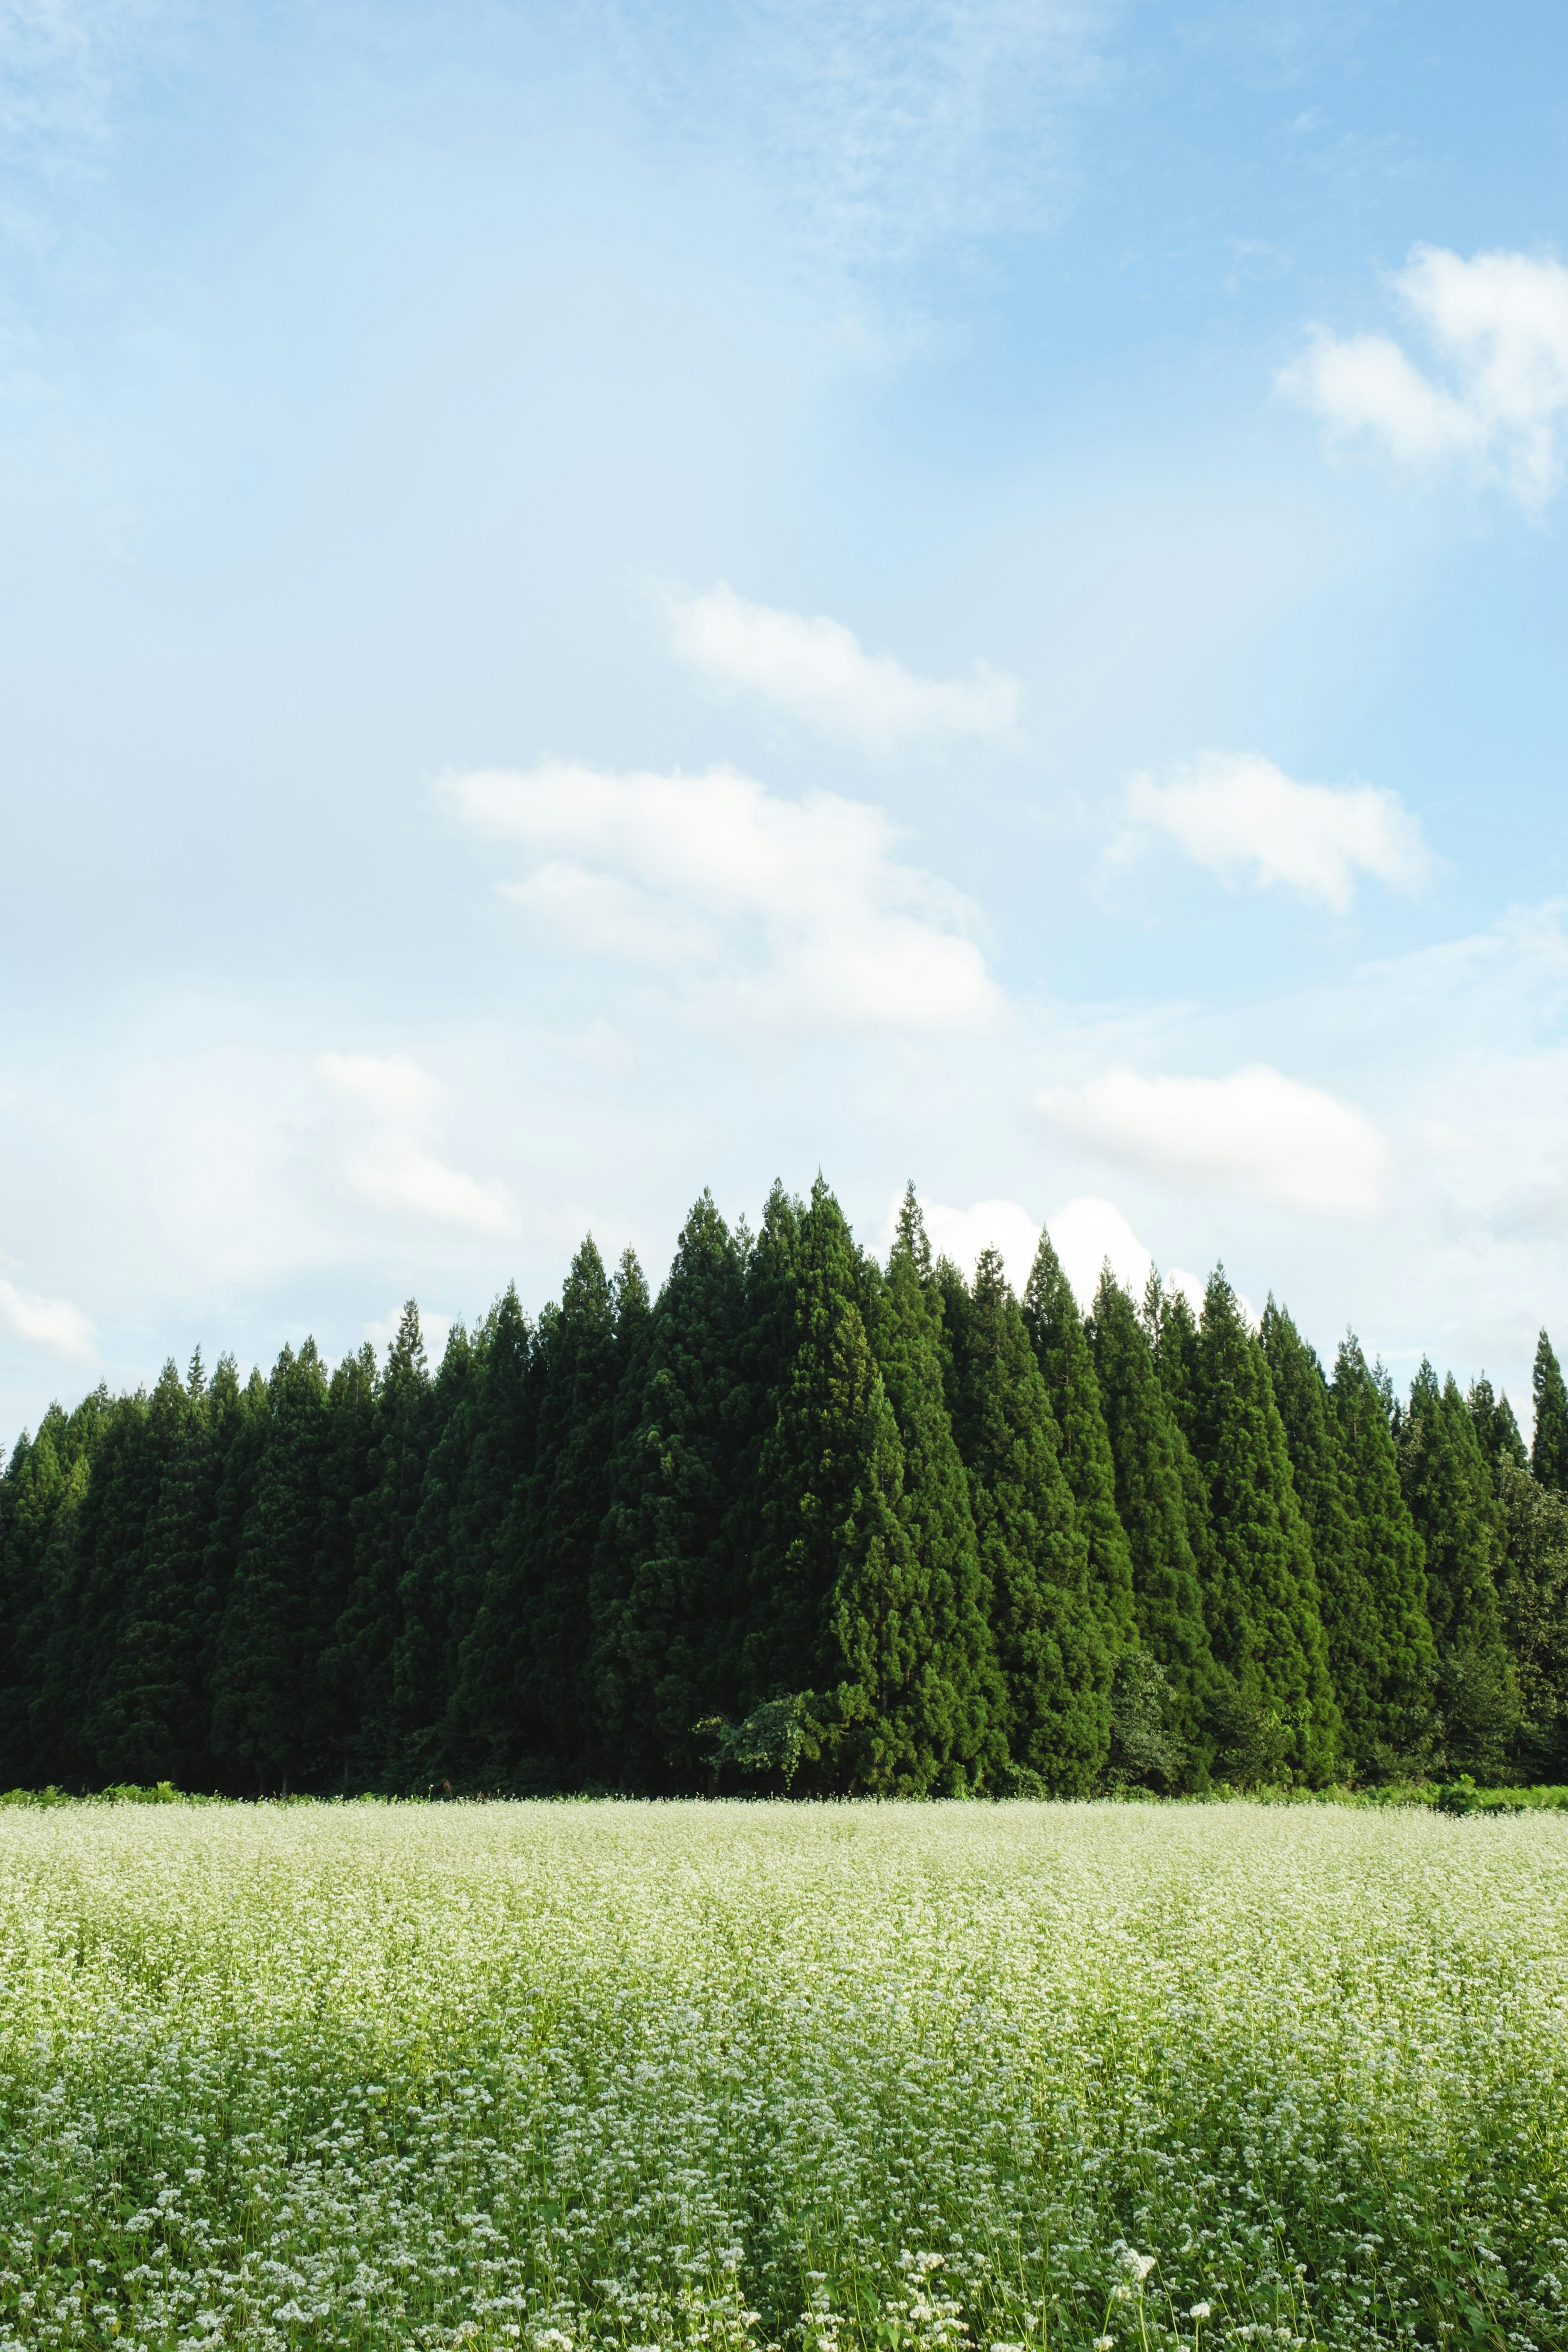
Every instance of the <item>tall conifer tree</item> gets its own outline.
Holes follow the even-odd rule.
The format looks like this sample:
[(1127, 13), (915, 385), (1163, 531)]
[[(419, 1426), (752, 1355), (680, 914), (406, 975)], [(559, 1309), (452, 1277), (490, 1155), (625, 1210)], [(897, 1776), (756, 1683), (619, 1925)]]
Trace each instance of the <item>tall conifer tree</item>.
[(1054, 1795), (1084, 1795), (1095, 1785), (1110, 1750), (1110, 1684), (1116, 1651), (1092, 1583), (1089, 1543), (1060, 1460), (1060, 1442), (1041, 1366), (996, 1251), (983, 1252), (961, 1328), (955, 1334), (959, 1442), (968, 1468), (982, 1563), (988, 1586), (994, 1643), (1005, 1689), (1007, 1741), (1013, 1764), (1038, 1777)]
[(752, 1557), (751, 1618), (742, 1656), (742, 1706), (783, 1696), (814, 1702), (821, 1751), (807, 1759), (812, 1780), (820, 1787), (919, 1794), (961, 1766), (936, 1747), (947, 1707), (928, 1679), (933, 1645), (928, 1597), (903, 1514), (903, 1454), (895, 1418), (866, 1328), (867, 1275), (836, 1201), (819, 1176), (797, 1229), (791, 1349), (757, 1462), (757, 1547)]
[(1471, 1386), (1467, 1401), (1483, 1453), (1494, 1472), (1505, 1458), (1523, 1471), (1529, 1468), (1529, 1456), (1513, 1410), (1506, 1393), (1498, 1396), (1484, 1371)]
[(623, 1379), (640, 1350), (649, 1318), (646, 1286), (629, 1251), (613, 1281), (591, 1236), (574, 1258), (559, 1307), (546, 1309), (538, 1329), (541, 1384), (531, 1469), (517, 1491), (496, 1545), (486, 1596), (464, 1654), (464, 1678), (498, 1760), (546, 1759), (568, 1772), (583, 1769), (595, 1743), (591, 1673), (590, 1581), (594, 1555), (608, 1503), (617, 1400)]
[(1438, 1657), (1438, 1685), (1450, 1765), (1485, 1771), (1502, 1761), (1521, 1717), (1517, 1688), (1503, 1634), (1496, 1579), (1503, 1560), (1506, 1536), (1490, 1469), (1468, 1408), (1451, 1374), (1440, 1389), (1430, 1362), (1422, 1361), (1397, 1435), (1402, 1487), (1426, 1551), (1427, 1610)]
[(108, 1391), (100, 1385), (68, 1415), (57, 1403), (44, 1414), (36, 1438), (22, 1436), (0, 1480), (0, 1771), (8, 1788), (58, 1777), (54, 1725), (45, 1710), (33, 1714), (41, 1699), (58, 1597), (75, 1559), (75, 1526), (87, 1491), (93, 1456), (111, 1408)]
[(1007, 1705), (996, 1658), (964, 1464), (956, 1440), (947, 1397), (942, 1298), (933, 1285), (931, 1246), (911, 1183), (901, 1206), (886, 1277), (879, 1280), (874, 1263), (865, 1264), (870, 1339), (899, 1433), (904, 1465), (900, 1512), (910, 1545), (913, 1583), (925, 1632), (925, 1654), (921, 1664), (921, 1709), (939, 1789), (983, 1784), (1005, 1766), (1008, 1751), (1003, 1722)]
[(465, 1781), (480, 1769), (485, 1756), (483, 1692), (469, 1647), (488, 1593), (500, 1590), (506, 1566), (500, 1546), (514, 1513), (525, 1512), (529, 1482), (534, 1469), (536, 1433), (543, 1374), (533, 1327), (510, 1285), (488, 1318), (480, 1382), (470, 1406), (472, 1431), (465, 1475), (448, 1532), (444, 1567), (446, 1644), (440, 1676), (445, 1696), (440, 1756)]
[(425, 1455), (416, 1509), (404, 1539), (391, 1665), (392, 1712), (406, 1776), (416, 1780), (432, 1777), (438, 1768), (449, 1689), (447, 1675), (452, 1544), (459, 1536), (460, 1511), (475, 1433), (474, 1403), (482, 1381), (485, 1337), (472, 1338), (461, 1322), (453, 1322), (430, 1397), (427, 1416), (430, 1443)]
[(150, 1783), (168, 1778), (185, 1789), (212, 1784), (206, 1678), (218, 1628), (212, 1619), (204, 1570), (205, 1548), (214, 1515), (219, 1464), (207, 1388), (198, 1350), (186, 1385), (170, 1362), (149, 1400), (145, 1438), (157, 1469), (157, 1489), (138, 1545), (116, 1564), (122, 1595), (115, 1641), (90, 1688), (86, 1738), (95, 1768), (109, 1780)]
[(1244, 1698), (1255, 1700), (1278, 1718), (1284, 1760), (1298, 1776), (1314, 1784), (1329, 1778), (1337, 1759), (1340, 1732), (1310, 1538), (1296, 1501), (1286, 1441), (1263, 1349), (1248, 1331), (1223, 1269), (1216, 1269), (1206, 1288), (1202, 1325), (1184, 1359), (1194, 1447), (1208, 1489), (1215, 1569), (1205, 1605), (1213, 1648)]
[(1044, 1374), (1047, 1393), (1059, 1436), (1059, 1456), (1089, 1549), (1090, 1595), (1113, 1654), (1135, 1639), (1136, 1619), (1130, 1547), (1117, 1511), (1115, 1470), (1092, 1354), (1077, 1304), (1047, 1233), (1043, 1230), (1022, 1303), (1025, 1322)]
[[(1212, 1654), (1199, 1565), (1193, 1543), (1187, 1496), (1201, 1496), (1201, 1482), (1175, 1422), (1156, 1366), (1146, 1322), (1106, 1265), (1095, 1300), (1089, 1333), (1114, 1466), (1118, 1516), (1129, 1540), (1137, 1633), (1142, 1648), (1163, 1670), (1172, 1696), (1172, 1731), (1190, 1754), (1201, 1783), (1215, 1745), (1208, 1719), (1229, 1685)], [(1206, 1502), (1201, 1502), (1200, 1539), (1206, 1541)]]
[(1495, 1467), (1506, 1548), (1498, 1581), (1500, 1615), (1518, 1687), (1522, 1717), (1514, 1752), (1517, 1760), (1532, 1778), (1561, 1782), (1568, 1771), (1568, 1495), (1542, 1486), (1508, 1454)]
[(112, 1685), (113, 1662), (132, 1600), (132, 1570), (156, 1503), (162, 1464), (149, 1424), (149, 1402), (145, 1390), (115, 1400), (106, 1415), (70, 1533), (69, 1550), (57, 1549), (40, 1690), (32, 1710), (36, 1727), (53, 1748), (52, 1776), (100, 1786), (104, 1779), (91, 1730), (98, 1700)]
[(1561, 1492), (1568, 1492), (1568, 1389), (1545, 1329), (1540, 1332), (1533, 1369), (1534, 1428), (1530, 1467), (1539, 1484)]
[(1382, 1738), (1389, 1662), (1383, 1617), (1364, 1571), (1368, 1546), (1357, 1494), (1345, 1457), (1342, 1435), (1319, 1359), (1284, 1311), (1269, 1297), (1262, 1320), (1260, 1339), (1287, 1443), (1296, 1498), (1310, 1535), (1331, 1676), (1342, 1722), (1342, 1764), (1347, 1769), (1372, 1763)]
[(635, 1419), (618, 1440), (612, 1473), (613, 1498), (596, 1545), (592, 1582), (595, 1683), (599, 1727), (610, 1770), (637, 1788), (690, 1786), (708, 1744), (695, 1726), (734, 1706), (745, 1600), (734, 1546), (736, 1408), (746, 1268), (744, 1254), (705, 1191), (689, 1215), (652, 1318)]
[(1331, 1658), (1347, 1717), (1352, 1756), (1362, 1769), (1396, 1773), (1423, 1770), (1435, 1727), (1433, 1685), (1437, 1660), (1426, 1609), (1425, 1550), (1402, 1492), (1385, 1376), (1369, 1367), (1354, 1335), (1347, 1335), (1337, 1353), (1331, 1397), (1352, 1505), (1351, 1531), (1365, 1613), (1360, 1628), (1346, 1626), (1342, 1601), (1336, 1599), (1330, 1611)]
[(285, 1346), (268, 1384), (264, 1433), (215, 1660), (212, 1738), (216, 1762), (232, 1785), (268, 1792), (284, 1790), (324, 1761), (330, 1728), (318, 1707), (311, 1605), (320, 1537), (321, 1472), (331, 1442), (327, 1382), (314, 1341), (307, 1339), (298, 1353)]
[(353, 1506), (354, 1546), (352, 1583), (323, 1662), (323, 1675), (343, 1694), (346, 1704), (345, 1735), (353, 1744), (362, 1773), (387, 1767), (397, 1754), (399, 1726), (394, 1694), (394, 1654), (401, 1627), (407, 1543), (418, 1508), (427, 1456), (437, 1429), (432, 1387), (416, 1302), (407, 1301), (375, 1387), (364, 1489)]

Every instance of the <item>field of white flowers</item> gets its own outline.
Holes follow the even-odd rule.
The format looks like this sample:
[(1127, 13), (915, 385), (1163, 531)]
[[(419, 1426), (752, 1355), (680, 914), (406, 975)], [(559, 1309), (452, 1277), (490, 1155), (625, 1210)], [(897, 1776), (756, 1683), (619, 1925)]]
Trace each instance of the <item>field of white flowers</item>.
[(1323, 1807), (495, 1805), (16, 1809), (0, 1819), (0, 2345), (373, 2346), (786, 2347), (786, 2352), (1133, 2352), (1213, 2344), (1568, 2346), (1568, 1817), (1467, 1820)]

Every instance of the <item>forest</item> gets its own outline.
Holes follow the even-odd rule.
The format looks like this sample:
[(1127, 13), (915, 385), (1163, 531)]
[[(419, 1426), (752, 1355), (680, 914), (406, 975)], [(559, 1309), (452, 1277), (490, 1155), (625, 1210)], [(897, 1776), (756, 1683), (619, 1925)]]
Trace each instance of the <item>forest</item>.
[(310, 1339), (242, 1381), (232, 1359), (166, 1367), (152, 1390), (52, 1407), (0, 1473), (0, 1786), (90, 1789), (133, 1780), (236, 1794), (569, 1792), (1075, 1796), (1384, 1781), (1469, 1771), (1493, 1781), (1568, 1780), (1568, 1392), (1545, 1331), (1535, 1357), (1532, 1444), (1484, 1376), (1465, 1391), (1424, 1361), (1405, 1398), (1348, 1334), (1329, 1370), (1272, 1298), (1256, 1329), (1218, 1269), (1199, 1314), (1154, 1276), (1136, 1300), (1106, 1270), (1084, 1316), (1045, 1235), (1021, 1301), (989, 1250), (972, 1278), (931, 1251), (911, 1186), (885, 1267), (859, 1244), (821, 1178), (805, 1201), (774, 1185), (757, 1230), (728, 1227), (706, 1192), (691, 1211), (657, 1299), (630, 1252), (610, 1271), (590, 1238), (535, 1322), (510, 1287), (476, 1329), (456, 1326), (432, 1371), (412, 1302), (382, 1363), (369, 1344), (330, 1369)]

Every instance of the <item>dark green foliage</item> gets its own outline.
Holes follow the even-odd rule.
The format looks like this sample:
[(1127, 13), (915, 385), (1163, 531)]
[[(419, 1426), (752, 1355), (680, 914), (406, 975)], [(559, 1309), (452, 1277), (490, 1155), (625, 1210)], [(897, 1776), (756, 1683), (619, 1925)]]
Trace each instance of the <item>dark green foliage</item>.
[(221, 1458), (215, 1442), (214, 1412), (197, 1352), (186, 1386), (169, 1362), (149, 1401), (141, 1440), (147, 1458), (150, 1503), (140, 1542), (118, 1564), (119, 1592), (113, 1643), (89, 1685), (84, 1742), (93, 1772), (110, 1780), (150, 1784), (166, 1778), (187, 1789), (211, 1784), (206, 1682), (218, 1629), (217, 1612), (204, 1571), (205, 1547), (214, 1515)]
[(1206, 1289), (1202, 1326), (1192, 1342), (1182, 1330), (1182, 1379), (1193, 1448), (1208, 1494), (1214, 1563), (1204, 1601), (1215, 1655), (1231, 1677), (1238, 1700), (1279, 1719), (1285, 1767), (1311, 1784), (1330, 1779), (1338, 1759), (1340, 1727), (1321, 1613), (1310, 1540), (1295, 1497), (1288, 1450), (1263, 1346), (1248, 1332), (1223, 1270), (1217, 1268)]
[(1568, 1771), (1568, 1495), (1541, 1486), (1508, 1454), (1495, 1465), (1497, 1494), (1504, 1534), (1503, 1559), (1497, 1580), (1503, 1628), (1515, 1673), (1521, 1719), (1517, 1734), (1517, 1759), (1533, 1779), (1561, 1780)]
[(62, 1777), (58, 1766), (59, 1717), (46, 1710), (35, 1717), (68, 1564), (73, 1559), (75, 1529), (99, 1437), (112, 1408), (106, 1391), (100, 1387), (68, 1416), (57, 1403), (45, 1414), (36, 1438), (21, 1438), (0, 1481), (0, 1768), (12, 1786)]
[(966, 1612), (940, 1548), (948, 1536), (939, 1495), (919, 1507), (905, 1492), (905, 1456), (895, 1412), (871, 1343), (867, 1319), (880, 1320), (912, 1424), (941, 1389), (941, 1361), (921, 1310), (884, 1296), (881, 1277), (858, 1253), (837, 1202), (820, 1178), (793, 1229), (793, 1341), (758, 1457), (749, 1629), (741, 1656), (741, 1712), (775, 1696), (812, 1695), (820, 1751), (807, 1759), (809, 1786), (913, 1793), (963, 1787), (980, 1765)]
[(1474, 1772), (1494, 1770), (1502, 1762), (1520, 1722), (1520, 1702), (1503, 1634), (1496, 1580), (1505, 1549), (1504, 1526), (1489, 1463), (1466, 1402), (1451, 1375), (1440, 1389), (1429, 1361), (1422, 1362), (1397, 1433), (1401, 1486), (1426, 1552), (1427, 1612), (1437, 1654), (1437, 1692), (1447, 1765)]
[(608, 1504), (618, 1396), (628, 1368), (639, 1359), (649, 1318), (646, 1285), (630, 1252), (612, 1280), (590, 1236), (574, 1258), (559, 1307), (546, 1310), (536, 1334), (531, 1457), (495, 1537), (483, 1601), (462, 1654), (463, 1711), (486, 1737), (490, 1755), (503, 1764), (552, 1756), (581, 1765), (595, 1746), (591, 1652), (590, 1580), (596, 1543)]
[(1399, 1491), (1397, 1469), (1384, 1401), (1352, 1337), (1342, 1346), (1332, 1391), (1314, 1352), (1271, 1298), (1263, 1318), (1261, 1339), (1290, 1458), (1295, 1496), (1310, 1537), (1330, 1667), (1342, 1721), (1341, 1769), (1348, 1773), (1421, 1769), (1430, 1732), (1430, 1685), (1436, 1660), (1426, 1614), (1419, 1542)]
[(1560, 1492), (1568, 1492), (1568, 1389), (1545, 1329), (1540, 1332), (1532, 1375), (1534, 1429), (1530, 1467), (1539, 1484)]
[(1542, 1334), (1531, 1471), (1512, 1411), (1482, 1375), (1466, 1398), (1424, 1366), (1404, 1409), (1348, 1338), (1332, 1380), (1273, 1301), (1255, 1339), (1217, 1274), (1201, 1319), (1152, 1274), (1142, 1313), (1107, 1274), (1085, 1321), (1046, 1240), (1021, 1306), (991, 1252), (970, 1284), (931, 1252), (910, 1187), (885, 1271), (858, 1246), (820, 1178), (805, 1203), (774, 1185), (755, 1238), (698, 1201), (656, 1306), (629, 1252), (610, 1275), (590, 1239), (535, 1328), (509, 1288), (477, 1328), (456, 1325), (432, 1378), (411, 1302), (383, 1367), (368, 1344), (328, 1371), (310, 1341), (242, 1384), (231, 1358), (134, 1394), (52, 1408), (0, 1467), (0, 1777), (16, 1786), (533, 1793), (597, 1785), (669, 1794), (741, 1786), (819, 1794), (1151, 1793), (1359, 1775), (1568, 1773), (1568, 1497), (1560, 1490), (1568, 1399)]
[(705, 1192), (688, 1217), (667, 1282), (653, 1310), (634, 1421), (618, 1439), (612, 1471), (613, 1497), (597, 1540), (592, 1582), (595, 1684), (599, 1735), (610, 1776), (633, 1787), (689, 1786), (708, 1745), (695, 1727), (732, 1706), (743, 1630), (744, 1584), (736, 1549), (735, 1433), (747, 1269), (745, 1253)]
[(1081, 1795), (1092, 1789), (1106, 1762), (1110, 1738), (1110, 1687), (1115, 1651), (1091, 1584), (1089, 1545), (1060, 1461), (1060, 1442), (1038, 1360), (997, 1253), (988, 1249), (979, 1260), (973, 1291), (954, 1336), (958, 1441), (968, 1469), (982, 1565), (987, 1581), (997, 1659), (1005, 1689), (1007, 1741), (1012, 1762), (1035, 1775), (1049, 1794)]
[[(419, 1507), (426, 1460), (439, 1424), (416, 1305), (408, 1301), (374, 1390), (364, 1488), (353, 1504), (354, 1564), (353, 1578), (322, 1663), (322, 1674), (342, 1696), (345, 1712), (342, 1734), (363, 1759), (389, 1753), (405, 1727), (395, 1696), (395, 1652), (400, 1633), (408, 1542)], [(417, 1686), (421, 1662), (405, 1659), (405, 1676)]]
[(1006, 1761), (1006, 1699), (993, 1645), (989, 1584), (981, 1566), (970, 1488), (948, 1406), (946, 1365), (950, 1350), (942, 1297), (931, 1283), (931, 1254), (911, 1184), (903, 1203), (885, 1281), (868, 1265), (869, 1335), (903, 1450), (903, 1480), (900, 1513), (909, 1544), (925, 1647), (920, 1671), (927, 1741), (941, 1758), (937, 1786), (984, 1785)]
[(328, 1731), (318, 1701), (312, 1613), (321, 1520), (321, 1473), (331, 1446), (327, 1382), (314, 1343), (308, 1339), (297, 1355), (286, 1346), (268, 1381), (261, 1444), (214, 1662), (212, 1744), (218, 1772), (231, 1784), (264, 1791), (282, 1790), (324, 1760)]
[(1180, 1787), (1187, 1766), (1187, 1748), (1173, 1733), (1173, 1692), (1163, 1668), (1144, 1651), (1123, 1650), (1116, 1659), (1111, 1693), (1111, 1741), (1104, 1779), (1107, 1789), (1114, 1792), (1142, 1789), (1163, 1794)]
[(1162, 1669), (1169, 1689), (1172, 1738), (1194, 1759), (1201, 1780), (1212, 1741), (1205, 1733), (1206, 1718), (1228, 1685), (1212, 1656), (1198, 1560), (1191, 1538), (1195, 1514), (1200, 1541), (1207, 1547), (1206, 1508), (1199, 1475), (1174, 1421), (1157, 1370), (1145, 1321), (1105, 1267), (1088, 1328), (1112, 1457), (1117, 1513), (1129, 1542), (1137, 1634), (1142, 1648)]
[(1350, 1754), (1361, 1769), (1392, 1776), (1418, 1775), (1434, 1760), (1436, 1650), (1427, 1613), (1424, 1548), (1403, 1494), (1391, 1423), (1391, 1399), (1384, 1376), (1368, 1367), (1358, 1341), (1348, 1333), (1337, 1353), (1331, 1395), (1345, 1482), (1353, 1558), (1350, 1593), (1360, 1592), (1363, 1616), (1353, 1618), (1338, 1592), (1322, 1602), (1331, 1644), (1331, 1663), (1346, 1717)]
[(1286, 1717), (1254, 1677), (1231, 1689), (1215, 1708), (1211, 1724), (1217, 1739), (1212, 1769), (1216, 1781), (1241, 1791), (1273, 1784), (1289, 1776), (1295, 1746)]
[[(113, 1690), (114, 1666), (129, 1612), (135, 1612), (140, 1553), (158, 1496), (163, 1465), (160, 1446), (149, 1424), (149, 1399), (142, 1391), (113, 1401), (104, 1417), (79, 1504), (69, 1519), (58, 1525), (47, 1574), (49, 1622), (38, 1691), (30, 1709), (36, 1739), (51, 1759), (51, 1773), (61, 1778), (92, 1774), (97, 1768), (97, 1718), (106, 1695)], [(165, 1378), (178, 1380), (171, 1365)]]
[(1494, 1469), (1505, 1458), (1523, 1471), (1529, 1468), (1529, 1457), (1514, 1412), (1506, 1394), (1499, 1397), (1484, 1372), (1470, 1387), (1468, 1402), (1483, 1453)]
[(1044, 1374), (1046, 1391), (1059, 1436), (1059, 1457), (1089, 1549), (1090, 1592), (1112, 1650), (1127, 1647), (1138, 1638), (1130, 1546), (1117, 1510), (1115, 1469), (1091, 1349), (1077, 1304), (1047, 1233), (1043, 1230), (1023, 1300), (1024, 1319)]
[(416, 1504), (401, 1547), (402, 1571), (398, 1580), (391, 1663), (392, 1740), (376, 1744), (380, 1753), (394, 1746), (402, 1759), (401, 1780), (415, 1782), (434, 1773), (444, 1754), (444, 1722), (454, 1662), (454, 1629), (450, 1613), (457, 1561), (454, 1549), (467, 1539), (463, 1506), (476, 1431), (475, 1406), (483, 1383), (487, 1342), (484, 1333), (476, 1341), (461, 1323), (453, 1323), (425, 1414), (431, 1441), (425, 1453)]

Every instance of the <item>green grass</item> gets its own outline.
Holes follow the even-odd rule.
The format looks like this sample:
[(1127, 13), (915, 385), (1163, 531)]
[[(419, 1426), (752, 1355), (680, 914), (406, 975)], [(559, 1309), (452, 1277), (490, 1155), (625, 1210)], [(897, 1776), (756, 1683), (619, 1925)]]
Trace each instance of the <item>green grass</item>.
[(1568, 1835), (1559, 1813), (1457, 1819), (1415, 1806), (118, 1805), (14, 1806), (0, 1818), (0, 2344), (604, 2346), (864, 2352), (1174, 2346), (1568, 2345)]

